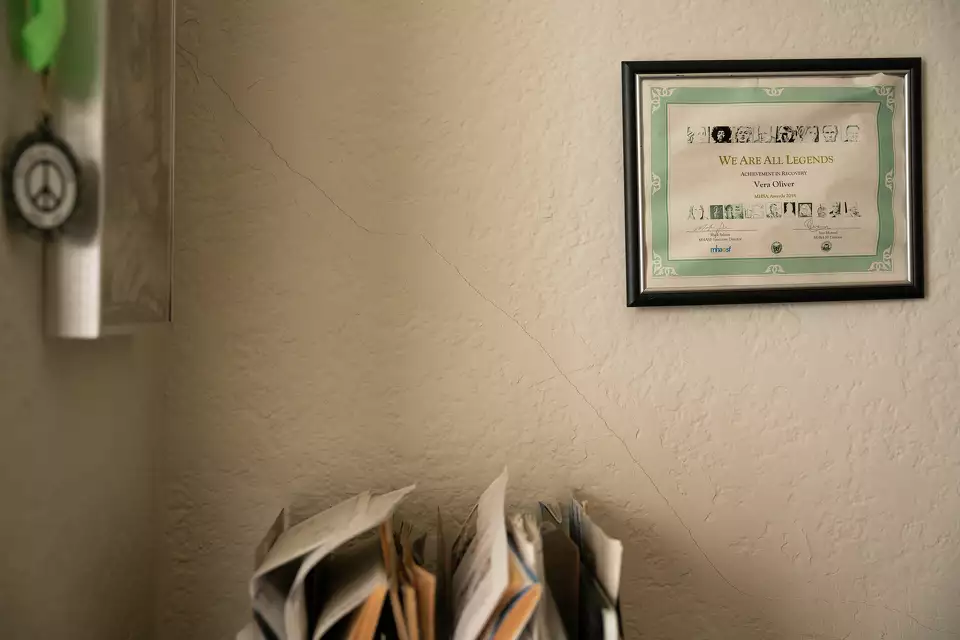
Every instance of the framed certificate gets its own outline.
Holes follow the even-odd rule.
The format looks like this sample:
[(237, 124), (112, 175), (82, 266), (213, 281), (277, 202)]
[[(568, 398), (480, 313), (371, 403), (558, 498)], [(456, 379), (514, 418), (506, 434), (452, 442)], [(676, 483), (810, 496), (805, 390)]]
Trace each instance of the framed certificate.
[(629, 306), (903, 298), (923, 297), (921, 78), (920, 59), (878, 59), (630, 62), (622, 63), (626, 229), (627, 302)]

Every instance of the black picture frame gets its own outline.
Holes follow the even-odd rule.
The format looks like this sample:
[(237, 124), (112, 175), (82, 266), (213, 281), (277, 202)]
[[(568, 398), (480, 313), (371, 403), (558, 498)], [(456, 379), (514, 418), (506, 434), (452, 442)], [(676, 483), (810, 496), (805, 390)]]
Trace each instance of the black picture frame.
[[(924, 297), (922, 86), (922, 59), (917, 57), (903, 58), (851, 58), (817, 59), (635, 61), (622, 61), (622, 93), (627, 307), (660, 306), (907, 299)], [(641, 151), (637, 117), (639, 96), (637, 78), (707, 74), (715, 76), (789, 74), (860, 74), (881, 72), (903, 74), (908, 80), (904, 92), (908, 107), (906, 162), (909, 178), (907, 201), (909, 216), (908, 270), (912, 277), (907, 284), (866, 284), (736, 289), (698, 289), (679, 291), (644, 291), (641, 274), (645, 267), (641, 259), (641, 233), (640, 204), (643, 193), (639, 171)]]

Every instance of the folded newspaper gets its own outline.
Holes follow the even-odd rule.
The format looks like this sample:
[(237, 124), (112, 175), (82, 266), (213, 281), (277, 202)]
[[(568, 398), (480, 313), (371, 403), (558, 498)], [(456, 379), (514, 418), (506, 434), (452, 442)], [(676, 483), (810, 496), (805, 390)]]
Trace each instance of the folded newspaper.
[(425, 534), (415, 535), (413, 528), (397, 519), (396, 509), (414, 486), (378, 496), (364, 492), (294, 525), (282, 510), (255, 552), (256, 567), (249, 584), (252, 620), (237, 636), (237, 640), (316, 640), (332, 638), (355, 640), (538, 640), (619, 639), (622, 635), (618, 602), (623, 545), (600, 530), (580, 502), (573, 500), (561, 510), (541, 502), (538, 512), (506, 514), (507, 476), (506, 469), (483, 493), (449, 547), (439, 513), (432, 562), (427, 562)]

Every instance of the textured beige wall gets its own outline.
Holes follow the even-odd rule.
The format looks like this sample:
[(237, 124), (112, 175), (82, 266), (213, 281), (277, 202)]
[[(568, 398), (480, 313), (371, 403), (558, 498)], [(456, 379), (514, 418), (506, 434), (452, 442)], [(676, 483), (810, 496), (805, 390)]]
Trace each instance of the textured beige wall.
[[(694, 639), (938, 639), (960, 635), (960, 449), (957, 390), (960, 293), (956, 272), (960, 222), (957, 211), (960, 6), (955, 0), (851, 2), (752, 1), (540, 2), (473, 1), (353, 2), (188, 0), (180, 5), (176, 312), (169, 422), (163, 455), (165, 532), (158, 610), (160, 636), (168, 640), (224, 638), (244, 621), (252, 548), (280, 505), (293, 495), (330, 502), (369, 486), (382, 490), (420, 481), (411, 511), (424, 518), (433, 504), (459, 516), (505, 463), (510, 465), (514, 503), (575, 488), (591, 498), (601, 520), (627, 544), (623, 605), (627, 637)], [(623, 59), (846, 56), (918, 55), (925, 56), (929, 295), (926, 301), (639, 310), (624, 308), (619, 61)]]
[(41, 244), (34, 239), (10, 234), (0, 223), (0, 550), (0, 637), (9, 640), (60, 638), (83, 640), (125, 640), (151, 637), (154, 557), (153, 464), (154, 437), (161, 425), (163, 382), (160, 348), (163, 329), (135, 339), (119, 338), (92, 343), (45, 340), (41, 332)]

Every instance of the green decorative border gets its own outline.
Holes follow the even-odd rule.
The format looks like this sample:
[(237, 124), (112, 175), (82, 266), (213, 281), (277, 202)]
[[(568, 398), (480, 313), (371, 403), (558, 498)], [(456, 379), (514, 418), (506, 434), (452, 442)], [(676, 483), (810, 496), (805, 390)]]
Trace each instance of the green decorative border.
[[(651, 87), (652, 160), (650, 169), (653, 272), (654, 277), (683, 276), (774, 276), (781, 274), (858, 273), (876, 271), (891, 271), (895, 225), (893, 213), (894, 168), (893, 119), (896, 108), (896, 93), (893, 85), (858, 87), (784, 87), (780, 88), (708, 87)], [(669, 220), (666, 188), (669, 177), (667, 119), (667, 104), (812, 103), (845, 103), (856, 102), (877, 103), (878, 149), (878, 188), (879, 234), (876, 254), (872, 256), (848, 256), (699, 259), (669, 260)]]

